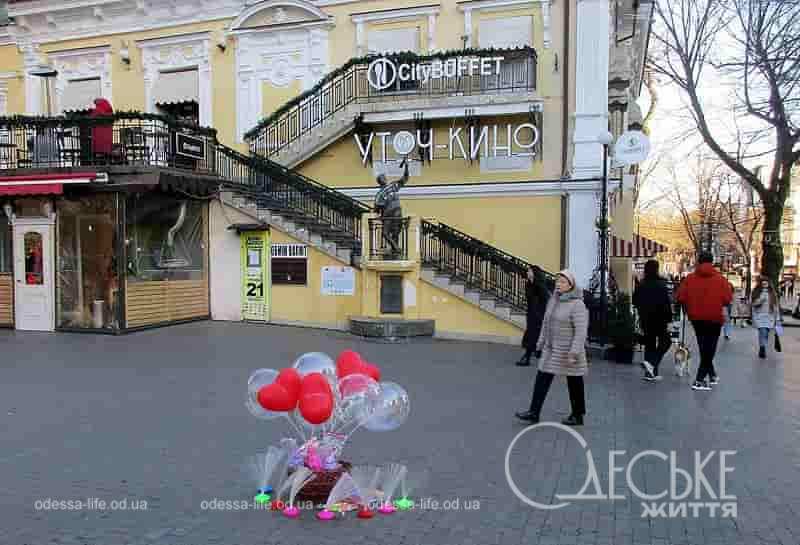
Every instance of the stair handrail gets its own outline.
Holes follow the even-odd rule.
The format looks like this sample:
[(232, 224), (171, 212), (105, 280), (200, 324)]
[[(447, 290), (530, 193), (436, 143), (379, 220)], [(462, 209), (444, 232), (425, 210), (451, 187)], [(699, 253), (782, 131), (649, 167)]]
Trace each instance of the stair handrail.
[[(281, 151), (312, 129), (318, 126), (344, 108), (355, 102), (374, 99), (385, 99), (388, 94), (370, 88), (367, 82), (367, 71), (371, 62), (383, 57), (399, 63), (422, 63), (456, 57), (487, 57), (503, 55), (520, 56), (527, 59), (525, 78), (524, 86), (513, 84), (510, 88), (535, 89), (537, 84), (538, 59), (536, 50), (529, 46), (513, 48), (476, 48), (444, 51), (423, 55), (409, 51), (380, 55), (373, 54), (351, 59), (326, 75), (315, 85), (282, 105), (274, 112), (260, 121), (243, 135), (253, 153), (268, 157)], [(279, 129), (285, 132), (285, 138), (277, 139), (274, 146), (268, 142), (271, 132), (276, 134)], [(439, 94), (464, 93), (463, 89), (448, 89), (444, 87), (438, 90)], [(480, 91), (492, 91), (506, 88), (501, 85), (489, 86)], [(460, 80), (465, 76), (456, 76)], [(307, 118), (304, 125), (303, 116)], [(313, 107), (307, 108), (310, 103)]]
[[(444, 270), (457, 278), (463, 279), (468, 286), (475, 284), (483, 291), (491, 293), (496, 300), (520, 310), (525, 310), (527, 303), (525, 289), (527, 270), (534, 265), (444, 223), (421, 219), (421, 226), (421, 256), (423, 264), (431, 265)], [(547, 289), (552, 291), (555, 281), (555, 275), (538, 267), (541, 271)], [(435, 238), (439, 245), (433, 249), (428, 243), (428, 238)], [(465, 261), (464, 256), (458, 252), (465, 254), (469, 259)]]

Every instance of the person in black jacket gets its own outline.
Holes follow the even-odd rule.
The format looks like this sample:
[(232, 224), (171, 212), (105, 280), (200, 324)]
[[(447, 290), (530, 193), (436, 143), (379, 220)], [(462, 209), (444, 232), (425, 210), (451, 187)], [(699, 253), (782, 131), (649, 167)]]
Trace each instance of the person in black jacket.
[(536, 348), (539, 337), (546, 308), (550, 294), (545, 284), (545, 279), (541, 269), (534, 265), (528, 269), (525, 287), (526, 291), (527, 310), (526, 317), (526, 330), (523, 337), (522, 346), (525, 350), (524, 356), (515, 364), (519, 366), (529, 366), (531, 357)]
[(650, 260), (645, 263), (644, 278), (634, 292), (633, 297), (633, 304), (637, 309), (644, 339), (645, 355), (642, 363), (645, 373), (643, 379), (650, 382), (661, 380), (659, 373), (659, 365), (663, 357), (670, 349), (672, 342), (668, 331), (668, 327), (672, 320), (672, 307), (668, 288), (659, 275), (659, 263), (655, 260)]

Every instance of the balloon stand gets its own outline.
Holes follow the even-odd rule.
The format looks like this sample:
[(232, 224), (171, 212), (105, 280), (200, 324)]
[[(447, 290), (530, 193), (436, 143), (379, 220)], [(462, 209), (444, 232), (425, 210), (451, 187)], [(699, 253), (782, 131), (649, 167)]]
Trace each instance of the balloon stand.
[[(318, 520), (327, 521), (355, 510), (359, 519), (373, 518), (376, 514), (369, 506), (380, 506), (378, 511), (383, 514), (395, 513), (395, 505), (391, 500), (400, 483), (406, 483), (406, 465), (392, 463), (381, 466), (354, 466), (340, 459), (343, 448), (354, 432), (360, 429), (381, 433), (395, 430), (405, 422), (410, 412), (410, 402), (405, 388), (393, 382), (381, 381), (381, 370), (352, 350), (344, 350), (335, 361), (325, 354), (316, 352), (301, 355), (291, 367), (279, 370), (265, 368), (254, 371), (248, 380), (245, 404), (252, 415), (263, 421), (277, 421), (288, 425), (295, 438), (282, 439), (280, 447), (270, 446), (267, 452), (255, 455), (250, 470), (257, 485), (256, 505), (265, 505), (289, 518), (301, 517), (303, 507), (311, 505), (315, 509), (323, 508), (317, 514)], [(396, 509), (404, 510), (400, 499)]]

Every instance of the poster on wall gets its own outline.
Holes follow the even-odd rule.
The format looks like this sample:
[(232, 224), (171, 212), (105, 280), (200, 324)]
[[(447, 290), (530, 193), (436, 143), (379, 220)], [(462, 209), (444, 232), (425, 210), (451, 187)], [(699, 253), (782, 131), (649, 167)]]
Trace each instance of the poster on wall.
[(353, 268), (349, 267), (341, 267), (327, 266), (322, 268), (321, 294), (328, 296), (351, 296), (355, 294), (355, 272)]
[(268, 302), (269, 288), (269, 256), (270, 240), (268, 231), (251, 231), (241, 233), (242, 287), (242, 319), (246, 321), (269, 321), (269, 306)]

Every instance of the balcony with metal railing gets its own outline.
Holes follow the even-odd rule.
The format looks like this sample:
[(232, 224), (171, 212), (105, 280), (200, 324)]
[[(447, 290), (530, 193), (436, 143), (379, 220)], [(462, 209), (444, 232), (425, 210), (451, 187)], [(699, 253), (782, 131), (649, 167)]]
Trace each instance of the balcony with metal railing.
[(485, 116), (529, 112), (537, 97), (537, 52), (531, 47), (515, 49), (487, 49), (459, 50), (426, 56), (404, 53), (381, 56), (369, 56), (352, 60), (330, 73), (312, 88), (285, 104), (244, 135), (252, 152), (265, 157), (274, 157), (292, 149), (307, 136), (317, 134), (325, 127), (336, 129), (343, 125), (351, 125), (356, 116), (385, 116), (387, 112), (405, 111), (411, 120), (416, 112), (427, 118), (437, 115), (465, 115), (465, 109), (469, 109), (472, 115), (482, 115), (479, 108), (486, 108)]

